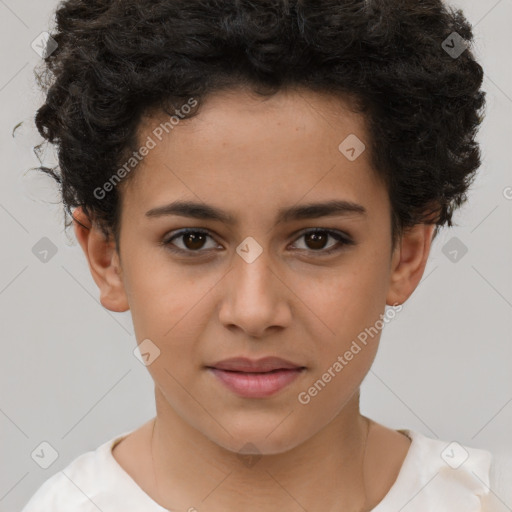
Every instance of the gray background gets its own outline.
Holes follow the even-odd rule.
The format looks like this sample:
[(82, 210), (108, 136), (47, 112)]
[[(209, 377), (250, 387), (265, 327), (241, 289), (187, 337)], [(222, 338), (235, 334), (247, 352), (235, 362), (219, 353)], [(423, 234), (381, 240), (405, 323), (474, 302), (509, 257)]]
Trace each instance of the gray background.
[[(152, 381), (145, 367), (132, 355), (136, 344), (129, 313), (111, 313), (99, 304), (99, 293), (72, 231), (64, 232), (62, 210), (53, 183), (36, 172), (25, 172), (38, 163), (30, 148), (41, 140), (29, 124), (42, 99), (33, 79), (33, 68), (40, 60), (30, 43), (50, 25), (55, 0), (0, 0), (1, 73), (0, 78), (0, 147), (2, 156), (0, 202), (1, 249), (0, 254), (0, 303), (2, 356), (0, 364), (0, 422), (1, 442), (0, 511), (19, 510), (42, 483), (83, 452), (91, 450), (117, 434), (137, 427), (155, 414)], [(422, 282), (397, 317), (383, 332), (380, 350), (362, 389), (362, 413), (392, 428), (412, 428), (434, 438), (512, 454), (512, 342), (512, 202), (503, 192), (512, 186), (510, 150), (512, 143), (512, 73), (510, 64), (512, 0), (467, 0), (448, 3), (463, 9), (476, 32), (475, 53), (486, 71), (487, 116), (479, 135), (484, 160), (467, 205), (455, 215), (456, 228), (444, 229), (436, 240)], [(40, 468), (30, 456), (43, 440), (48, 442), (58, 451), (58, 459), (47, 469)], [(56, 246), (57, 253), (44, 264), (33, 254), (33, 247), (45, 236)], [(455, 263), (449, 259), (442, 249), (455, 236), (469, 251)], [(12, 139), (12, 129), (21, 121), (27, 121)], [(46, 163), (54, 162), (54, 155), (47, 153)]]

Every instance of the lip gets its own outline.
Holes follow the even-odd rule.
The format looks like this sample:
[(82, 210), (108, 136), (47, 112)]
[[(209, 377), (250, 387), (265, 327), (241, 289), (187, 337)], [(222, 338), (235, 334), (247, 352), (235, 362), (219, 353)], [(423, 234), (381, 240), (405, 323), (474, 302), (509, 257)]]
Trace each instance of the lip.
[(268, 397), (277, 393), (296, 379), (306, 368), (287, 369), (275, 370), (271, 372), (260, 373), (252, 372), (240, 372), (227, 370), (223, 370), (209, 367), (208, 370), (223, 384), (229, 389), (240, 396), (250, 398), (261, 398)]
[(220, 382), (237, 395), (250, 398), (264, 398), (275, 394), (295, 380), (306, 368), (281, 358), (273, 357), (267, 357), (255, 360), (239, 357), (220, 361), (207, 368)]
[(238, 357), (222, 360), (208, 366), (208, 367), (217, 369), (251, 373), (252, 372), (268, 372), (281, 369), (294, 370), (299, 369), (304, 367), (287, 360), (277, 357), (269, 356), (254, 360), (244, 357)]

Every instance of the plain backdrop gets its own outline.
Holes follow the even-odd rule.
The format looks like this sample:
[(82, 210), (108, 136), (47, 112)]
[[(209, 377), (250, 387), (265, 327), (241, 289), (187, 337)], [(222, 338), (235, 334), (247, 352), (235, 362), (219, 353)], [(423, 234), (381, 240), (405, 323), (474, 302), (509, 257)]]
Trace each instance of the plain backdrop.
[[(0, 74), (0, 148), (2, 157), (0, 199), (0, 316), (1, 320), (0, 397), (0, 511), (19, 510), (42, 483), (85, 451), (91, 450), (117, 434), (137, 427), (155, 415), (152, 381), (145, 367), (134, 356), (135, 338), (129, 313), (113, 313), (100, 306), (98, 291), (72, 230), (64, 231), (63, 214), (54, 183), (37, 172), (26, 172), (38, 164), (31, 148), (42, 140), (29, 126), (42, 98), (35, 84), (33, 69), (41, 60), (30, 43), (51, 25), (56, 0), (0, 0), (1, 69)], [(475, 29), (476, 42), (473, 51), (485, 69), (486, 117), (479, 134), (483, 160), (479, 176), (471, 190), (468, 203), (455, 216), (456, 227), (444, 228), (434, 243), (422, 282), (394, 321), (384, 328), (378, 356), (362, 387), (361, 412), (391, 428), (413, 428), (431, 437), (487, 449), (495, 453), (512, 453), (512, 187), (511, 157), (512, 137), (512, 69), (509, 62), (512, 45), (512, 0), (462, 0), (448, 4), (462, 9)], [(46, 470), (36, 463), (33, 455), (47, 441), (55, 450), (58, 458)], [(40, 261), (37, 250), (41, 245), (55, 247), (47, 262)], [(25, 122), (12, 138), (13, 129), (21, 120)], [(458, 247), (456, 262), (451, 252)]]

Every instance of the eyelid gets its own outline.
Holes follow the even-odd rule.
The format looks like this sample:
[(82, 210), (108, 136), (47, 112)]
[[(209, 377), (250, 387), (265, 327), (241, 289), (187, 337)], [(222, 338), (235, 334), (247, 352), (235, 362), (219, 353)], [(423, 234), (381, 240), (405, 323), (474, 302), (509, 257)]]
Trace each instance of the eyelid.
[(306, 234), (318, 232), (327, 233), (330, 235), (335, 234), (339, 236), (344, 242), (349, 243), (354, 242), (349, 234), (341, 230), (332, 228), (322, 227), (311, 227), (309, 228), (304, 228), (292, 234), (294, 240)]

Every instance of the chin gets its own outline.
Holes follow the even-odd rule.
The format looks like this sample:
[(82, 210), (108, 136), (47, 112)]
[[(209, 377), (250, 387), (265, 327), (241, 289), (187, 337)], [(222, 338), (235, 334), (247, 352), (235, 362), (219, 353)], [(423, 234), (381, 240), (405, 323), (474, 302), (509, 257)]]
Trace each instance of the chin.
[(223, 429), (224, 436), (213, 438), (207, 435), (211, 440), (221, 447), (234, 453), (241, 455), (251, 455), (255, 456), (268, 455), (275, 455), (287, 452), (307, 440), (308, 436), (300, 429), (292, 430), (284, 428), (282, 424), (277, 420), (274, 427), (269, 428), (269, 424), (275, 424), (267, 421), (256, 425), (252, 421), (244, 427), (239, 424), (235, 427), (230, 428), (227, 424), (226, 428), (233, 436), (229, 436)]

